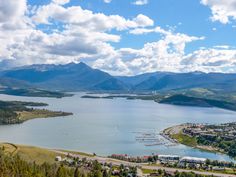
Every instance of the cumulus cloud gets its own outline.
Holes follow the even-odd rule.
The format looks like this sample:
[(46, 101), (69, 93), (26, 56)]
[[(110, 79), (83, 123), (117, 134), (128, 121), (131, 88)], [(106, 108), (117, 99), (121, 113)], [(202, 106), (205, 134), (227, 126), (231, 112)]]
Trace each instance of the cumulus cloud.
[[(27, 8), (26, 1), (22, 0), (18, 0), (19, 4), (16, 8), (12, 0), (12, 3), (3, 3), (0, 7), (5, 10), (9, 9), (8, 17), (12, 20), (5, 21), (5, 13), (1, 13), (0, 34), (0, 42), (5, 45), (0, 50), (0, 60), (8, 59), (15, 62), (16, 65), (39, 63), (66, 63), (79, 60), (83, 58), (93, 58), (94, 60), (102, 58), (108, 58), (114, 56), (116, 52), (109, 42), (119, 42), (121, 37), (119, 34), (113, 34), (109, 32), (112, 30), (122, 31), (140, 27), (153, 26), (153, 20), (141, 13), (132, 19), (127, 19), (118, 15), (106, 15), (102, 13), (94, 13), (91, 11), (82, 9), (80, 6), (64, 7), (63, 4), (70, 2), (67, 0), (54, 0), (48, 4), (34, 8), (30, 17), (26, 15)], [(46, 25), (50, 30), (50, 32), (45, 32), (37, 28), (38, 25)], [(18, 25), (14, 29), (6, 28), (6, 24), (8, 27), (10, 23)], [(21, 27), (17, 24), (20, 20), (23, 25)]]
[(224, 24), (226, 24), (230, 22), (232, 20), (236, 20), (236, 0), (227, 0), (223, 1), (217, 0), (201, 0), (201, 2), (202, 4), (210, 7), (212, 14), (211, 18), (213, 22), (214, 21), (218, 21)]
[(135, 5), (144, 5), (148, 4), (148, 0), (137, 0), (132, 3)]
[[(17, 0), (19, 1), (11, 0), (6, 1), (4, 0), (0, 0), (0, 41), (1, 45), (0, 52), (0, 60), (4, 58), (9, 59), (15, 58), (13, 56), (13, 51), (16, 46), (23, 43), (25, 37), (27, 37), (29, 33), (28, 32), (32, 29), (31, 24), (29, 18), (24, 15), (27, 13), (27, 7), (26, 0)], [(14, 48), (10, 47), (14, 45)]]
[(110, 15), (108, 16), (102, 13), (94, 13), (91, 11), (82, 9), (80, 6), (74, 6), (66, 8), (61, 6), (57, 4), (50, 4), (48, 5), (39, 7), (37, 10), (36, 14), (32, 17), (33, 21), (37, 24), (48, 24), (53, 23), (50, 21), (56, 20), (65, 23), (70, 24), (74, 24), (82, 26), (88, 29), (90, 29), (98, 31), (103, 31), (110, 30), (115, 28), (117, 30), (125, 30), (131, 28), (144, 27), (153, 25), (153, 20), (146, 16), (142, 14), (137, 15), (135, 18), (131, 19), (125, 19), (124, 17), (117, 15)]
[(146, 43), (142, 49), (123, 48), (119, 49), (118, 53), (120, 58), (122, 58), (125, 64), (130, 70), (130, 74), (134, 74), (138, 73), (160, 71), (172, 71), (177, 72), (181, 71), (184, 67), (181, 62), (185, 56), (185, 48), (186, 44), (195, 41), (204, 39), (204, 37), (189, 36), (185, 34), (179, 33), (175, 33), (171, 31), (167, 31), (159, 27), (157, 27), (152, 29), (148, 29), (142, 28), (131, 31), (132, 34), (140, 34), (154, 32), (159, 33), (163, 36), (159, 41), (150, 43)]
[[(34, 7), (33, 9), (26, 4), (26, 0), (0, 0), (0, 41), (1, 45), (0, 52), (0, 66), (21, 65), (40, 63), (46, 63), (63, 64), (71, 62), (77, 62), (82, 60), (97, 68), (111, 73), (117, 75), (127, 74), (131, 75), (145, 72), (158, 71), (193, 71), (198, 70), (207, 72), (211, 71), (226, 72), (236, 72), (236, 49), (229, 46), (217, 46), (210, 48), (201, 49), (188, 53), (184, 52), (187, 44), (199, 40), (204, 40), (204, 37), (193, 36), (164, 29), (158, 26), (154, 28), (154, 20), (143, 14), (138, 14), (131, 18), (126, 18), (119, 15), (108, 15), (101, 13), (94, 13), (93, 11), (84, 9), (79, 6), (64, 6), (70, 0), (53, 0), (48, 4)], [(114, 48), (112, 44), (120, 42), (123, 34), (132, 35), (147, 35), (151, 33), (156, 33), (160, 34), (160, 38), (153, 42), (149, 42), (143, 45), (140, 49), (126, 48)]]
[(185, 56), (181, 63), (184, 67), (185, 65), (185, 70), (188, 71), (199, 70), (205, 72), (236, 72), (236, 50), (232, 48), (228, 48), (223, 47), (223, 48), (216, 47), (216, 48), (203, 49), (197, 50), (192, 53)]
[(63, 5), (69, 3), (71, 1), (69, 0), (52, 0), (54, 3)]
[(104, 0), (105, 3), (109, 3), (113, 0)]
[(26, 11), (26, 6), (27, 8), (26, 1), (27, 0), (16, 0), (18, 1), (12, 0), (0, 0), (0, 22), (6, 22), (10, 21), (12, 22), (18, 20), (23, 16)]

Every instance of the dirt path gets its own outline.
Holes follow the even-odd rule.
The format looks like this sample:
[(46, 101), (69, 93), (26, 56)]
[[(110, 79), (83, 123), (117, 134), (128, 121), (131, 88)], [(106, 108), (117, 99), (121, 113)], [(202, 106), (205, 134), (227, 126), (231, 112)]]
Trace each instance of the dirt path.
[(8, 150), (11, 155), (17, 154), (16, 153), (18, 150), (18, 148), (15, 144), (4, 142), (2, 143), (0, 143), (0, 146), (4, 147)]

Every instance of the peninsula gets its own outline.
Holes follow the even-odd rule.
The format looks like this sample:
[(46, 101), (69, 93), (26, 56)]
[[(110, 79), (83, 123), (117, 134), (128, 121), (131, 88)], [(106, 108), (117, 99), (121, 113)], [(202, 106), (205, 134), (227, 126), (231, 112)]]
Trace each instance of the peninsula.
[(13, 124), (22, 123), (25, 121), (36, 118), (42, 118), (55, 117), (72, 115), (72, 113), (65, 112), (59, 111), (52, 111), (45, 109), (39, 109), (34, 107), (48, 106), (44, 103), (29, 102), (11, 101), (0, 101), (0, 125), (3, 124)]
[(214, 125), (208, 124), (184, 124), (171, 127), (166, 129), (162, 132), (163, 136), (173, 139), (178, 142), (185, 145), (200, 149), (209, 151), (216, 152), (224, 153), (234, 158), (236, 157), (236, 123), (234, 122), (235, 123), (215, 124)]

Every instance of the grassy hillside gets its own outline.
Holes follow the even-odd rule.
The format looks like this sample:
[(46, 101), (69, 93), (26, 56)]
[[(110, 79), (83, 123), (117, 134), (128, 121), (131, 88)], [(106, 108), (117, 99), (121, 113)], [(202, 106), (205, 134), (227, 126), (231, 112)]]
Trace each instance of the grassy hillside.
[[(0, 176), (3, 177), (13, 176), (28, 177), (81, 177), (86, 175), (82, 170), (74, 168), (70, 168), (59, 164), (54, 161), (55, 157), (57, 154), (48, 150), (34, 147), (20, 146), (16, 146), (17, 150), (14, 154), (9, 154), (10, 146), (9, 144), (0, 144), (1, 149), (0, 150)], [(93, 175), (93, 171), (89, 172), (89, 175)], [(13, 150), (16, 147), (12, 147)], [(90, 168), (93, 169), (94, 167)]]
[[(85, 166), (71, 166), (63, 165), (58, 162), (55, 162), (55, 157), (58, 155), (62, 155), (46, 149), (28, 146), (24, 146), (11, 144), (7, 143), (0, 143), (0, 176), (3, 177), (13, 176), (26, 177), (114, 177), (110, 171), (114, 169), (117, 169), (121, 171), (117, 176), (125, 177), (130, 176), (125, 170), (125, 165), (116, 166), (112, 166), (111, 170), (106, 170), (100, 163), (95, 160), (91, 162), (85, 164)], [(158, 171), (146, 170), (143, 169), (143, 172), (146, 173), (158, 172), (156, 176), (164, 177), (168, 177), (181, 176), (186, 177), (190, 176), (193, 177), (206, 177), (206, 175), (202, 175), (191, 172), (179, 172), (169, 173), (164, 170), (160, 169)]]
[(31, 146), (17, 145), (9, 143), (0, 143), (0, 148), (4, 148), (5, 153), (9, 155), (18, 155), (24, 160), (28, 162), (34, 162), (38, 164), (48, 163), (53, 164), (55, 163), (55, 157), (58, 155), (62, 155), (52, 151), (42, 148), (36, 147)]

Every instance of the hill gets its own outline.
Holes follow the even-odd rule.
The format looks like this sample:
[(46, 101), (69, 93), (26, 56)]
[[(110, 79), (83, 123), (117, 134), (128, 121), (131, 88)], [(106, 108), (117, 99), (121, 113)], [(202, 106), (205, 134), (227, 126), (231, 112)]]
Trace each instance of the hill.
[(231, 110), (236, 110), (236, 104), (234, 103), (221, 100), (216, 100), (204, 98), (199, 98), (190, 96), (182, 95), (174, 95), (169, 97), (168, 97), (161, 100), (159, 103), (163, 103), (176, 105), (191, 106), (208, 107), (216, 107)]

